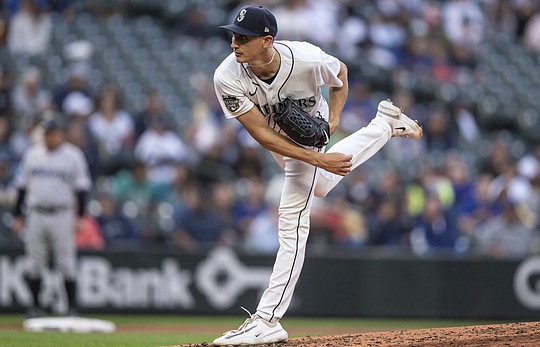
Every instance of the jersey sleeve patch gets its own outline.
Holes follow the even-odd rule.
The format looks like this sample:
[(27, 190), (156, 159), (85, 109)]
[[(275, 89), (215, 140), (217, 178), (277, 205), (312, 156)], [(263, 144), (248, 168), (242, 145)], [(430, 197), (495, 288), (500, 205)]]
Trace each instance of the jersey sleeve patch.
[(238, 97), (233, 96), (229, 95), (222, 95), (222, 98), (225, 105), (227, 109), (231, 112), (235, 112), (239, 109), (240, 105), (240, 101)]

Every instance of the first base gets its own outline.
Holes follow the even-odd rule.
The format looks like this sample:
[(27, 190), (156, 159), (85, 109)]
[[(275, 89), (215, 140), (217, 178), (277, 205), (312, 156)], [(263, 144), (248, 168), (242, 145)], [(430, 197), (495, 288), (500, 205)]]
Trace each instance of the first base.
[(65, 332), (84, 333), (114, 333), (116, 329), (115, 323), (109, 321), (97, 319), (78, 317), (42, 317), (40, 318), (36, 318), (26, 319), (23, 323), (23, 329), (26, 331), (36, 332), (53, 331)]

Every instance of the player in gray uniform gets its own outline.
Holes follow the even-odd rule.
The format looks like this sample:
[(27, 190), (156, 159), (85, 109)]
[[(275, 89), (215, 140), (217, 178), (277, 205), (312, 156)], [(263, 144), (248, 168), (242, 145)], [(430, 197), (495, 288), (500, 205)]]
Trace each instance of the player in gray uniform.
[[(328, 120), (331, 134), (337, 129), (348, 93), (347, 68), (345, 64), (308, 42), (274, 41), (277, 30), (276, 20), (270, 11), (261, 7), (245, 7), (239, 11), (233, 24), (221, 26), (232, 33), (231, 47), (233, 51), (217, 68), (214, 75), (215, 91), (226, 117), (238, 120), (256, 141), (271, 152), (286, 174), (279, 207), (279, 247), (268, 288), (264, 291), (256, 311), (237, 329), (229, 331), (214, 341), (214, 345), (262, 344), (288, 340), (288, 335), (279, 322), (288, 308), (303, 265), (309, 230), (309, 222), (313, 196), (324, 197), (345, 175), (377, 153), (391, 138), (397, 136), (418, 139), (422, 138), (422, 128), (389, 101), (381, 101), (376, 115), (368, 125), (335, 144), (327, 151), (323, 148), (302, 146), (292, 141), (273, 120), (274, 115), (284, 109), (284, 99), (290, 98), (313, 116), (322, 117)], [(328, 103), (321, 93), (322, 87), (328, 87)]]
[[(33, 297), (33, 306), (28, 309), (28, 316), (33, 317), (43, 315), (44, 311), (41, 307), (38, 299), (42, 280), (42, 275), (49, 263), (49, 256), (52, 255), (56, 267), (63, 275), (68, 303), (68, 315), (76, 315), (76, 256), (75, 233), (84, 214), (87, 191), (92, 187), (85, 156), (79, 147), (65, 141), (65, 130), (63, 122), (58, 119), (48, 119), (42, 123), (44, 132), (43, 139), (30, 147), (24, 154), (15, 181), (18, 191), (18, 198), (14, 211), (13, 230), (22, 235), (28, 260), (27, 281)], [(25, 218), (23, 222), (23, 210)]]

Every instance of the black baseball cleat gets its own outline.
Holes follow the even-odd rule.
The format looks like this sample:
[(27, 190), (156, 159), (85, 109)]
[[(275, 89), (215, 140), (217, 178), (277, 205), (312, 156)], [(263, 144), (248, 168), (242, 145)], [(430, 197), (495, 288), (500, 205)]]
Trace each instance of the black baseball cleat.
[(423, 134), (423, 131), (417, 121), (413, 121), (407, 116), (403, 112), (400, 108), (396, 106), (389, 100), (384, 100), (379, 103), (378, 108), (377, 115), (385, 120), (392, 128), (392, 136), (406, 137), (418, 140), (422, 138)]
[(71, 308), (67, 310), (65, 314), (66, 317), (78, 317), (78, 312), (75, 308)]
[(39, 307), (31, 307), (27, 309), (26, 314), (26, 318), (30, 319), (33, 318), (38, 318), (45, 317), (46, 315), (46, 313), (44, 309)]

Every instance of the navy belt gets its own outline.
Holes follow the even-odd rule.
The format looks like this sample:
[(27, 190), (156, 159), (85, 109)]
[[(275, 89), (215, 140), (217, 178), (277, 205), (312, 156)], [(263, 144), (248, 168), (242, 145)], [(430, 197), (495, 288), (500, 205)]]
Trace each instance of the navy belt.
[(37, 205), (32, 207), (32, 210), (37, 212), (39, 213), (48, 214), (52, 214), (61, 212), (66, 210), (69, 208), (66, 206), (43, 206)]

